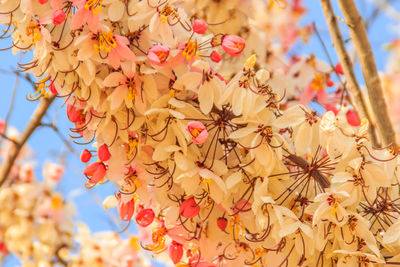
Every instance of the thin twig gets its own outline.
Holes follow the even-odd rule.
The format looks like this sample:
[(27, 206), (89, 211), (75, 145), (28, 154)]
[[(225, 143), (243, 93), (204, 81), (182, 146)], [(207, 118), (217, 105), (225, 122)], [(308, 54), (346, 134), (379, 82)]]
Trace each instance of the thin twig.
[(6, 159), (0, 171), (0, 188), (7, 179), (13, 165), (20, 151), (26, 142), (31, 136), (37, 127), (40, 126), (43, 117), (54, 100), (56, 95), (51, 95), (47, 98), (44, 98), (39, 104), (33, 114), (28, 124), (19, 137), (17, 137), (15, 141), (10, 148)]
[(64, 144), (69, 150), (79, 158), (80, 156), (78, 152), (74, 149), (69, 141), (64, 137), (55, 124), (51, 123), (40, 123), (40, 125), (38, 126), (48, 127), (52, 129)]
[(378, 147), (378, 142), (375, 131), (373, 125), (374, 120), (372, 120), (371, 116), (368, 111), (366, 103), (364, 99), (359, 85), (356, 78), (351, 60), (345, 46), (345, 44), (338, 25), (337, 20), (332, 7), (330, 0), (321, 0), (322, 7), (324, 12), (325, 16), (333, 43), (339, 59), (342, 65), (348, 87), (354, 100), (355, 107), (360, 119), (365, 118), (370, 122), (369, 131), (368, 131), (372, 142), (374, 146)]
[(376, 124), (379, 135), (384, 146), (395, 145), (395, 135), (389, 116), (386, 103), (384, 97), (383, 92), (372, 49), (369, 41), (364, 23), (353, 0), (338, 0), (340, 8), (345, 18), (350, 30), (350, 35), (355, 47), (360, 63), (370, 102), (374, 117), (376, 118)]

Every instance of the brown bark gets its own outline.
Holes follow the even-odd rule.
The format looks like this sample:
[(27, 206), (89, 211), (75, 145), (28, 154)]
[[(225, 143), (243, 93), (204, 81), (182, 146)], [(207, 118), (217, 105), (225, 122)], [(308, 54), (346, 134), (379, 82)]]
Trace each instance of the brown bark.
[(12, 167), (14, 163), (17, 158), (20, 151), (26, 142), (28, 140), (35, 130), (35, 129), (41, 125), (41, 121), (43, 117), (46, 113), (51, 104), (55, 100), (55, 95), (52, 95), (47, 98), (44, 98), (39, 104), (30, 119), (29, 123), (20, 135), (12, 144), (6, 159), (0, 171), (0, 188), (7, 179)]
[(356, 78), (351, 60), (346, 48), (344, 41), (339, 28), (338, 23), (331, 4), (330, 0), (321, 0), (321, 2), (331, 37), (336, 51), (339, 59), (342, 65), (344, 73), (346, 78), (347, 86), (352, 96), (356, 111), (360, 119), (367, 118), (370, 124), (369, 129), (369, 134), (372, 142), (374, 146), (378, 146), (378, 142), (373, 124), (374, 121), (368, 111), (367, 105), (364, 98), (359, 85)]
[(385, 103), (383, 92), (372, 49), (369, 41), (364, 23), (353, 0), (338, 0), (340, 8), (350, 29), (350, 34), (358, 56), (362, 70), (372, 110), (375, 116), (377, 129), (382, 143), (384, 146), (395, 145), (395, 134), (388, 114), (386, 102)]

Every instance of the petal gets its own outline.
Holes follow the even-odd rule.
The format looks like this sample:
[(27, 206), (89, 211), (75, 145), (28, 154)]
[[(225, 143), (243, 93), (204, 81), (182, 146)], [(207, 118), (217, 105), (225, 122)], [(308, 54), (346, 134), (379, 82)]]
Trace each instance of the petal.
[(111, 110), (115, 110), (116, 108), (120, 107), (126, 96), (128, 91), (128, 89), (126, 85), (124, 85), (116, 87), (110, 96), (108, 98), (110, 101), (111, 102), (110, 107)]
[(103, 86), (108, 87), (114, 87), (119, 86), (125, 83), (126, 81), (126, 77), (120, 72), (113, 72), (107, 76), (104, 80), (102, 84)]

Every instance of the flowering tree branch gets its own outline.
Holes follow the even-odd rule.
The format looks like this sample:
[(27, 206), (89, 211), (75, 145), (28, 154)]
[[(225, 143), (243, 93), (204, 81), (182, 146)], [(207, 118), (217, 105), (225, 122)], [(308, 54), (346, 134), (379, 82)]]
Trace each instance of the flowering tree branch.
[(354, 99), (354, 104), (358, 114), (360, 118), (366, 118), (370, 122), (369, 133), (372, 142), (376, 147), (378, 144), (378, 142), (374, 128), (372, 124), (373, 120), (372, 120), (367, 108), (367, 105), (364, 99), (359, 85), (355, 76), (352, 63), (349, 55), (346, 49), (345, 44), (338, 25), (337, 20), (332, 7), (330, 0), (321, 0), (321, 2), (328, 26), (332, 40), (334, 45), (340, 61), (342, 64), (343, 69), (350, 92)]
[(377, 129), (383, 145), (391, 145), (395, 144), (395, 137), (394, 132), (388, 113), (382, 90), (381, 84), (373, 53), (367, 34), (363, 20), (357, 9), (357, 8), (353, 0), (338, 0), (340, 8), (344, 15), (350, 30), (351, 38), (353, 40), (355, 48), (359, 58), (371, 105), (374, 114), (376, 118)]
[(41, 126), (41, 121), (43, 117), (46, 113), (51, 104), (54, 100), (56, 96), (51, 94), (48, 98), (44, 98), (39, 104), (33, 114), (27, 126), (16, 141), (12, 143), (12, 146), (9, 151), (8, 155), (4, 164), (0, 171), (0, 186), (2, 186), (6, 180), (15, 161), (19, 153), (23, 146), (33, 133), (37, 127)]

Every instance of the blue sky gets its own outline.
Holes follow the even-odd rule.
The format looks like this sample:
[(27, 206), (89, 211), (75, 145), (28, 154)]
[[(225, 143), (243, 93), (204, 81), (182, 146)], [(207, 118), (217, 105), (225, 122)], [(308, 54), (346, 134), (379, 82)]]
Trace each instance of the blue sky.
[[(116, 225), (99, 205), (96, 199), (100, 201), (107, 195), (115, 193), (112, 184), (100, 186), (93, 189), (91, 194), (87, 193), (83, 186), (85, 179), (81, 174), (83, 166), (75, 155), (68, 152), (66, 158), (67, 166), (63, 181), (59, 185), (58, 189), (75, 202), (78, 213), (77, 218), (89, 225), (92, 231), (97, 231), (115, 229), (121, 230), (122, 228)], [(41, 177), (41, 166), (46, 160), (56, 161), (68, 150), (50, 128), (41, 128), (35, 132), (28, 143), (33, 149), (36, 154), (34, 159), (38, 162), (36, 170), (37, 176)], [(396, 23), (385, 15), (381, 15), (373, 23), (369, 31), (370, 39), (374, 49), (378, 68), (382, 71), (386, 61), (387, 53), (382, 46), (397, 36), (394, 30)], [(29, 84), (20, 78), (14, 109), (9, 123), (21, 131), (27, 123), (37, 103), (28, 102), (25, 98), (26, 94), (32, 92)], [(303, 22), (308, 23), (315, 22), (320, 33), (330, 52), (331, 57), (337, 62), (337, 58), (325, 23), (320, 4), (318, 0), (303, 0), (310, 12)], [(8, 111), (16, 76), (0, 72), (0, 118), (4, 119)], [(58, 100), (52, 107), (49, 116), (51, 120), (57, 119), (58, 128), (63, 136), (68, 137), (68, 129), (73, 125), (66, 120), (65, 111), (62, 107), (62, 101)], [(308, 54), (312, 52), (322, 59), (327, 59), (318, 40), (314, 38), (307, 44), (297, 44), (293, 50), (298, 54)], [(0, 70), (11, 71), (17, 68), (18, 55), (12, 55), (11, 51), (2, 51), (0, 55), (1, 66)], [(358, 0), (358, 5), (363, 14), (371, 15), (373, 8), (368, 0)], [(9, 267), (17, 265), (17, 261), (11, 258), (5, 262), (4, 266)], [(6, 40), (0, 40), (0, 47), (7, 47), (10, 42)], [(358, 79), (363, 83), (359, 66), (356, 70)], [(400, 1), (395, 1), (394, 7), (400, 11)], [(73, 144), (74, 148), (79, 152), (84, 148)], [(22, 57), (24, 63), (28, 60), (29, 54)], [(341, 16), (336, 5), (337, 15)], [(130, 231), (134, 232), (136, 230), (131, 226)], [(345, 25), (341, 26), (345, 29)]]

